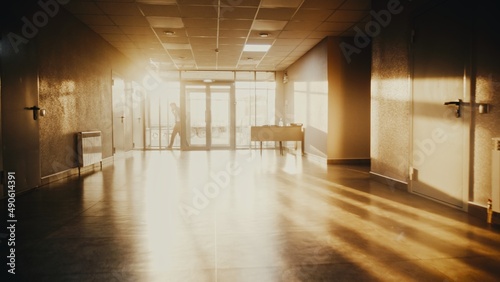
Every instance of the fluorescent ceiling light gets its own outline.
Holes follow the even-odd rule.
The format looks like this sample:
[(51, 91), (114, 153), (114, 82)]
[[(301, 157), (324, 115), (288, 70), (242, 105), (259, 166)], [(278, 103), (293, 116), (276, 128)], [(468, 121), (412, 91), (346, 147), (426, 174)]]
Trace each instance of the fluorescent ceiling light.
[(267, 44), (268, 45), (260, 44), (246, 44), (244, 47), (243, 51), (250, 52), (266, 52), (270, 49), (271, 45)]

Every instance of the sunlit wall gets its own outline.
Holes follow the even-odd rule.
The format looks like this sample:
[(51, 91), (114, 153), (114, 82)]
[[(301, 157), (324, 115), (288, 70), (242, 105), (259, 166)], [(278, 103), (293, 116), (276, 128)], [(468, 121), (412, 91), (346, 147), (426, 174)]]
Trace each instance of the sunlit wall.
[(371, 51), (369, 50), (348, 63), (339, 47), (340, 42), (350, 42), (353, 38), (328, 37), (302, 57), (287, 70), (288, 81), (285, 85), (285, 105), (287, 116), (287, 122), (303, 123), (305, 130), (305, 152), (309, 155), (315, 156), (332, 163), (351, 161), (366, 160), (370, 158), (370, 64)]
[[(419, 11), (425, 9), (425, 5), (439, 1), (432, 1), (414, 2), (401, 2), (404, 8), (400, 14), (392, 16), (390, 23), (376, 36), (372, 38), (373, 56), (372, 60), (371, 121), (371, 140), (372, 172), (380, 175), (407, 183), (409, 179), (408, 167), (411, 161), (411, 103), (410, 42), (412, 31), (411, 18)], [(491, 105), (491, 111), (487, 114), (479, 114), (475, 104), (472, 109), (470, 151), (470, 167), (469, 200), (484, 206), (491, 195), (491, 161), (492, 137), (500, 137), (500, 72), (499, 37), (492, 34), (498, 34), (499, 26), (495, 13), (499, 6), (491, 1), (470, 1), (470, 31), (462, 31), (471, 44), (471, 62), (472, 70), (471, 101), (477, 103), (487, 103)], [(387, 0), (374, 0), (372, 4), (373, 11), (379, 11), (387, 8)]]
[(112, 156), (112, 98), (111, 94), (112, 80), (112, 69), (116, 71), (125, 77), (129, 74), (125, 66), (129, 64), (128, 60), (120, 53), (87, 27), (63, 10), (53, 19), (37, 35), (37, 42), (39, 69), (39, 105), (47, 110), (47, 116), (40, 119), (41, 175), (43, 177), (77, 167), (76, 138), (76, 133), (80, 131), (97, 130), (102, 131), (103, 153), (104, 158)]

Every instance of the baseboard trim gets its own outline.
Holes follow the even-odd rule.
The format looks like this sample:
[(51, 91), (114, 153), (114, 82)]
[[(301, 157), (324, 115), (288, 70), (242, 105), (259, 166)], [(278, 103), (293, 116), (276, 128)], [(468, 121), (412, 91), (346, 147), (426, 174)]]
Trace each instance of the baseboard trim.
[(384, 184), (399, 190), (405, 191), (409, 191), (409, 188), (408, 183), (382, 175), (374, 172), (370, 172), (370, 179), (377, 182)]
[(307, 153), (304, 154), (304, 155), (308, 160), (324, 164), (327, 164), (327, 158), (311, 154)]
[[(474, 202), (468, 202), (468, 206), (467, 213), (475, 217), (483, 220), (487, 223), (487, 207)], [(492, 224), (499, 225), (500, 225), (500, 213), (496, 212), (493, 212), (492, 217)]]
[(58, 181), (72, 176), (95, 171), (96, 169), (100, 170), (101, 168), (101, 163), (102, 163), (102, 167), (109, 165), (114, 163), (114, 157), (112, 156), (102, 160), (102, 162), (84, 167), (82, 168), (78, 168), (78, 167), (59, 172), (51, 175), (45, 176), (41, 178), (41, 185), (39, 186), (43, 186), (48, 184), (52, 182)]
[(371, 159), (328, 159), (327, 162), (327, 164), (336, 165), (370, 165), (371, 163)]

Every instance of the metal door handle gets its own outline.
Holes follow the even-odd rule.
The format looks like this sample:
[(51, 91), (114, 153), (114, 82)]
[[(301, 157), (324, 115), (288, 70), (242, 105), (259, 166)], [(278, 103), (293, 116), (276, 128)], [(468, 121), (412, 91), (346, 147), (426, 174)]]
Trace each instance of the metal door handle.
[(36, 106), (28, 107), (23, 108), (26, 110), (32, 110), (33, 112), (33, 119), (36, 120), (38, 119), (38, 116), (39, 112), (37, 112), (41, 109), (39, 107), (35, 105)]
[(444, 103), (444, 105), (453, 105), (457, 106), (457, 108), (455, 114), (457, 118), (460, 118), (461, 116), (461, 108), (463, 103), (462, 99), (458, 99), (458, 101), (449, 101)]

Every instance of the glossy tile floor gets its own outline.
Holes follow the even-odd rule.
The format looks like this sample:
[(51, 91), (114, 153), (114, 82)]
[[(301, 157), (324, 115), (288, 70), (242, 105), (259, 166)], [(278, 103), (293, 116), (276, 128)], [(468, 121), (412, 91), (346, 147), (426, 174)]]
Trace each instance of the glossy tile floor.
[[(327, 166), (290, 154), (281, 157), (277, 151), (264, 151), (263, 156), (245, 151), (178, 152), (134, 152), (133, 156), (119, 160), (99, 171), (53, 183), (17, 198), (18, 226), (16, 230), (16, 279), (23, 281), (327, 281), (500, 281), (500, 231), (462, 212), (370, 180), (367, 167)], [(4, 200), (1, 209), (4, 224), (6, 207)], [(4, 255), (6, 244), (3, 238), (1, 246)]]

